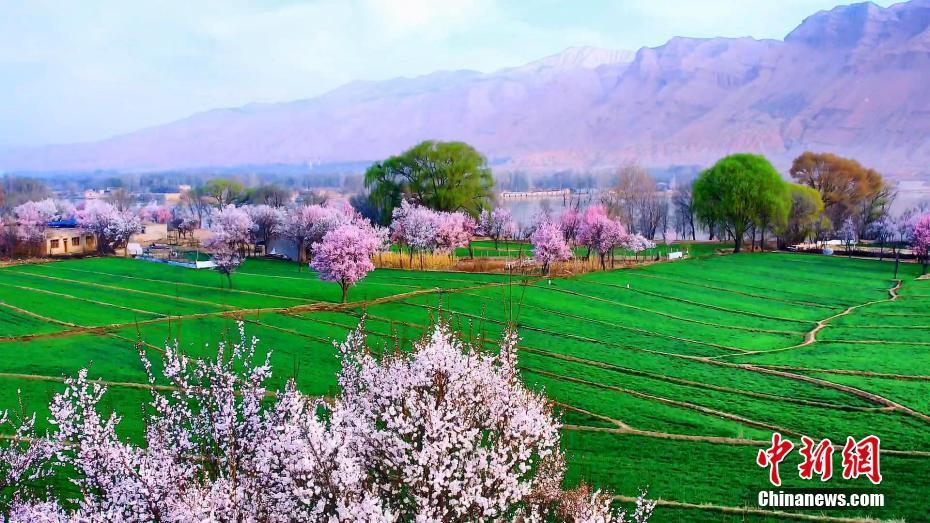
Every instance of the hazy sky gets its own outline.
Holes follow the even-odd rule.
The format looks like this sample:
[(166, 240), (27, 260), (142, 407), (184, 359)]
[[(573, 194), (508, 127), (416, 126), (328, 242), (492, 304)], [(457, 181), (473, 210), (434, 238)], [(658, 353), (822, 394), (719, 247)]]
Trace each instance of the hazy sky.
[(93, 140), (181, 118), (197, 111), (256, 102), (288, 101), (313, 96), (351, 80), (413, 76), (441, 69), (472, 69), (487, 71), (525, 63), (571, 46), (586, 45), (627, 49), (660, 45), (673, 36), (749, 36), (780, 39), (810, 13), (835, 6), (838, 0), (528, 0), (524, 2), (483, 0), (291, 0), (256, 2), (229, 0), (128, 1), (124, 0), (0, 0), (0, 147)]

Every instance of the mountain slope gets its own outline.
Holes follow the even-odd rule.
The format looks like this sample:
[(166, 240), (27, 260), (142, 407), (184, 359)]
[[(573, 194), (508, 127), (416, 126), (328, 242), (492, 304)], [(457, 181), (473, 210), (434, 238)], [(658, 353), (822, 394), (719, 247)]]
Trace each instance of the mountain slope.
[(471, 71), (451, 71), (381, 82), (354, 82), (312, 99), (280, 104), (264, 104), (204, 112), (183, 120), (95, 143), (24, 149), (0, 155), (0, 169), (154, 169), (280, 163), (327, 163), (378, 159), (393, 154), (423, 139), (464, 140), (474, 144), (502, 168), (534, 170), (607, 168), (632, 159), (648, 165), (707, 164), (729, 152), (748, 151), (770, 155), (782, 168), (804, 149), (827, 150), (854, 157), (892, 174), (905, 175), (930, 171), (930, 0), (917, 0), (883, 9), (870, 3), (839, 7), (810, 16), (782, 40), (674, 38), (664, 45), (631, 53), (579, 47), (521, 66), (487, 74)]

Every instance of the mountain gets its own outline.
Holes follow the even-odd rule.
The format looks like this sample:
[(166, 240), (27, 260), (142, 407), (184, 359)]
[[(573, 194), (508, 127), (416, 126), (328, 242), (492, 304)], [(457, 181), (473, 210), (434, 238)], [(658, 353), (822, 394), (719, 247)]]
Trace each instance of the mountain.
[(868, 3), (843, 6), (811, 15), (781, 41), (746, 38), (673, 38), (664, 45), (631, 52), (579, 47), (518, 67), (493, 72), (445, 71), (414, 78), (351, 83), (314, 98), (279, 104), (258, 104), (199, 113), (186, 119), (98, 142), (14, 150), (0, 154), (0, 170), (85, 170), (101, 168), (140, 170), (273, 164), (331, 163), (376, 160), (398, 152), (423, 139), (465, 140), (483, 151), (499, 169), (547, 170), (609, 168), (633, 159), (645, 165), (710, 164), (724, 154), (746, 151), (766, 154), (784, 169), (803, 150), (830, 151), (850, 156), (890, 174), (905, 176), (930, 173), (930, 0), (914, 0), (885, 8)]

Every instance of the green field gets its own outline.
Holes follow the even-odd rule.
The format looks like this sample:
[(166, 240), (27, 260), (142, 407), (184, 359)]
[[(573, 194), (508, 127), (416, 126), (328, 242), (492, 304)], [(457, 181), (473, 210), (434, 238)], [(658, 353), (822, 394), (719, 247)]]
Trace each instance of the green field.
[[(710, 256), (714, 248), (701, 245), (690, 260), (553, 280), (513, 280), (505, 275), (377, 270), (350, 292), (350, 305), (341, 307), (339, 285), (316, 281), (314, 274), (287, 263), (249, 259), (233, 277), (235, 289), (221, 289), (219, 274), (120, 258), (87, 259), (0, 268), (0, 408), (13, 407), (19, 389), (28, 406), (44, 414), (51, 395), (62, 388), (61, 378), (88, 366), (91, 376), (111, 383), (107, 406), (125, 415), (120, 428), (128, 438), (140, 435), (140, 404), (148, 396), (135, 344), (141, 339), (154, 357), (167, 339), (177, 339), (189, 354), (210, 355), (218, 338), (235, 335), (235, 318), (244, 318), (247, 331), (272, 350), (276, 386), (293, 376), (305, 392), (333, 394), (338, 361), (332, 344), (367, 315), (365, 327), (375, 348), (418, 338), (436, 315), (447, 315), (464, 334), (493, 343), (509, 320), (519, 325), (525, 381), (544, 390), (558, 404), (564, 423), (563, 442), (570, 459), (570, 481), (586, 480), (627, 497), (648, 486), (650, 497), (680, 504), (658, 506), (654, 521), (782, 521), (774, 515), (731, 512), (745, 506), (755, 508), (755, 492), (768, 487), (767, 472), (755, 465), (755, 455), (776, 429), (798, 444), (802, 434), (842, 444), (848, 435), (860, 438), (873, 433), (881, 437), (884, 509), (829, 511), (830, 517), (928, 520), (926, 496), (930, 482), (930, 280), (917, 280), (918, 266), (902, 264), (900, 284), (893, 280), (892, 262), (775, 253)], [(797, 450), (781, 465), (786, 487), (817, 487), (797, 477)], [(837, 451), (834, 478), (824, 486), (874, 489), (866, 479), (843, 481)]]

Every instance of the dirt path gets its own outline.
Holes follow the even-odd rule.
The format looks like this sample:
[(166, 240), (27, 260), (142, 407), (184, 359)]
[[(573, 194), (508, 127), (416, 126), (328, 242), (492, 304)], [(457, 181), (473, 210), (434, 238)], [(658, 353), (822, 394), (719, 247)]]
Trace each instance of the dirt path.
[(318, 302), (287, 307), (236, 309), (181, 315), (163, 315), (155, 318), (131, 322), (92, 326), (83, 326), (42, 316), (0, 301), (0, 306), (55, 324), (71, 328), (64, 331), (7, 338), (0, 338), (0, 343), (12, 341), (24, 341), (41, 338), (56, 338), (87, 334), (109, 335), (119, 330), (156, 324), (214, 317), (225, 317), (243, 319), (249, 316), (260, 316), (261, 314), (276, 313), (290, 314), (317, 311), (340, 312), (408, 299), (419, 296), (433, 294), (450, 294), (489, 287), (504, 286), (508, 282), (490, 282), (479, 285), (449, 289), (429, 288), (367, 300), (346, 303)]
[(44, 316), (15, 306), (2, 301), (0, 301), (0, 306), (7, 308), (21, 314), (49, 323), (74, 328), (82, 328), (81, 326), (68, 322)]
[[(765, 354), (797, 349), (812, 345), (817, 341), (817, 334), (827, 327), (831, 321), (837, 318), (848, 315), (861, 308), (878, 303), (883, 303), (897, 300), (898, 296), (897, 291), (902, 287), (902, 280), (895, 280), (895, 285), (887, 290), (890, 298), (881, 300), (874, 300), (849, 307), (841, 312), (818, 321), (813, 329), (807, 332), (802, 343), (792, 346), (769, 350), (749, 351), (741, 355), (752, 355)], [(721, 359), (734, 356), (728, 354), (712, 357)], [(887, 342), (875, 341), (875, 343), (885, 343)]]
[(547, 357), (592, 366), (619, 373), (644, 377), (690, 387), (744, 396), (808, 406), (855, 412), (872, 412), (887, 410), (887, 407), (865, 407), (839, 404), (771, 394), (733, 388), (668, 376), (656, 373), (623, 367), (612, 364), (556, 353), (550, 351), (528, 347), (522, 345), (518, 347), (522, 351)]
[(844, 369), (830, 369), (790, 366), (775, 365), (757, 365), (760, 367), (782, 370), (802, 372), (847, 375), (912, 381), (930, 381), (930, 375), (908, 375)]
[[(153, 385), (145, 383), (114, 381), (95, 379), (89, 379), (88, 383), (94, 383), (110, 387), (128, 388), (145, 390), (174, 391), (174, 387), (162, 385)], [(65, 378), (61, 377), (3, 372), (0, 375), (0, 379), (12, 379), (61, 383), (65, 383)]]
[[(817, 386), (843, 392), (888, 409), (898, 411), (926, 422), (930, 424), (930, 416), (877, 394), (872, 393), (850, 386), (844, 385), (805, 375), (752, 364), (735, 363), (719, 360), (720, 356), (715, 357), (686, 355), (633, 347), (622, 347), (626, 349), (645, 352), (704, 363), (712, 365), (729, 367), (808, 383)], [(549, 335), (609, 346), (616, 345), (593, 338), (567, 333), (549, 331), (545, 329), (524, 326), (520, 328), (537, 331)], [(493, 323), (501, 323), (487, 318), (479, 318), (473, 314), (455, 313), (463, 316), (475, 318)], [(891, 298), (895, 298), (899, 284), (888, 291)], [(876, 303), (889, 300), (877, 300), (869, 303)], [(861, 307), (868, 304), (861, 304), (857, 307)]]

